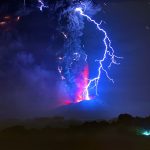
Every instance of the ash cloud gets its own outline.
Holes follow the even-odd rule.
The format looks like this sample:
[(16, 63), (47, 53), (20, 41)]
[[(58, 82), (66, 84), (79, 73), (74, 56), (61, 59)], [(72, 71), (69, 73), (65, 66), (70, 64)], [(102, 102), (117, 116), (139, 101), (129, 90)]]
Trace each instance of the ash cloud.
[[(62, 104), (64, 102), (61, 100), (66, 98), (64, 86), (61, 85), (64, 84), (60, 82), (59, 77), (57, 70), (56, 58), (55, 54), (61, 45), (61, 42), (55, 46), (57, 39), (62, 38), (58, 34), (54, 27), (56, 27), (55, 24), (51, 25), (51, 17), (49, 17), (47, 13), (42, 13), (36, 10), (29, 13), (23, 14), (18, 22), (12, 27), (7, 31), (0, 28), (0, 66), (0, 110), (0, 119), (11, 118), (25, 118), (43, 116), (49, 115), (49, 111), (53, 108)], [(15, 14), (20, 13), (17, 7), (15, 10), (11, 11), (4, 6), (4, 16), (8, 14), (12, 17)], [(1, 7), (1, 13), (3, 10)]]
[(87, 59), (86, 50), (85, 50), (83, 45), (84, 45), (83, 41), (81, 39), (82, 36), (84, 31), (84, 18), (78, 13), (74, 10), (78, 7), (82, 8), (85, 13), (90, 16), (94, 15), (95, 14), (100, 10), (98, 6), (97, 7), (93, 5), (92, 1), (79, 1), (75, 0), (77, 1), (62, 1), (61, 3), (57, 3), (55, 7), (59, 20), (59, 30), (60, 32), (65, 34), (66, 35), (66, 39), (64, 41), (64, 46), (63, 51), (60, 52), (63, 57), (63, 59), (59, 61), (59, 65), (62, 69), (61, 74), (65, 79), (65, 81), (68, 91), (73, 102), (75, 102), (76, 94), (78, 88), (76, 79), (83, 70), (87, 63), (85, 60)]
[(18, 52), (12, 59), (9, 64), (3, 64), (3, 71), (1, 68), (0, 76), (1, 88), (0, 86), (1, 104), (1, 110), (0, 117), (22, 117), (33, 117), (42, 115), (46, 115), (50, 109), (59, 104), (60, 102), (60, 97), (56, 96), (58, 95), (58, 89), (59, 87), (58, 80), (56, 72), (52, 70), (48, 70), (47, 68), (42, 65), (40, 65), (36, 64), (32, 54), (31, 54), (24, 52)]
[[(83, 18), (72, 13), (75, 6), (79, 5), (79, 1), (53, 1), (49, 2), (50, 8), (41, 12), (37, 9), (37, 1), (30, 1), (26, 0), (26, 4), (24, 7), (23, 2), (13, 1), (7, 0), (9, 1), (1, 1), (0, 12), (1, 12), (0, 19), (1, 22), (5, 16), (9, 16), (10, 19), (6, 28), (0, 28), (0, 85), (0, 106), (1, 104), (0, 118), (13, 118), (32, 117), (48, 115), (50, 109), (58, 106), (64, 104), (64, 100), (65, 101), (69, 100), (66, 89), (66, 86), (64, 82), (60, 81), (60, 77), (57, 70), (57, 64), (56, 59), (59, 53), (65, 54), (67, 49), (68, 53), (77, 51), (82, 53), (82, 57), (86, 57), (84, 55), (81, 38), (84, 27), (84, 23)], [(98, 9), (91, 9), (91, 3), (87, 3), (88, 9), (87, 13), (94, 16), (94, 13), (98, 11)], [(69, 38), (67, 42), (65, 42), (61, 33), (63, 31), (69, 33)], [(20, 21), (13, 23), (17, 16), (20, 16)], [(69, 52), (70, 47), (75, 50)], [(69, 24), (67, 23), (69, 20)]]

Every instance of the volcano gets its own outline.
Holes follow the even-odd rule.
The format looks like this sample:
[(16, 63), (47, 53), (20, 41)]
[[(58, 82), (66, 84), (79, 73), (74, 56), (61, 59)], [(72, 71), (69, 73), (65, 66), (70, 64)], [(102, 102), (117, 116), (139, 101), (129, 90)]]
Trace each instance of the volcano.
[(83, 100), (83, 101), (76, 103), (71, 103), (71, 104), (59, 107), (54, 110), (53, 109), (52, 115), (55, 116), (61, 116), (65, 118), (65, 119), (69, 119), (84, 120), (104, 120), (113, 118), (113, 117), (117, 115), (113, 112), (113, 113), (109, 110), (112, 110), (105, 104), (98, 100), (93, 100), (87, 101), (89, 100)]

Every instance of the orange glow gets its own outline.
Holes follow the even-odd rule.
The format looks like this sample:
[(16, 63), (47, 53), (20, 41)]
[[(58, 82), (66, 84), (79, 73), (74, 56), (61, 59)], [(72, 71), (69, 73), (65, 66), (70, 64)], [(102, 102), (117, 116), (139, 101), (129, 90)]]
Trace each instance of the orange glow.
[(11, 16), (5, 16), (4, 19), (9, 20), (11, 19)]
[(1, 22), (0, 23), (1, 27), (2, 26), (6, 24), (6, 23), (7, 22), (3, 21)]

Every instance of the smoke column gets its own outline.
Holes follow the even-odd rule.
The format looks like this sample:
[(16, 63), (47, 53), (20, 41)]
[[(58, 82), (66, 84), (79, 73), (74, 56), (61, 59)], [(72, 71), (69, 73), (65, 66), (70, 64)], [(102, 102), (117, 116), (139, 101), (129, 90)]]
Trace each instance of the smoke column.
[(67, 86), (68, 92), (71, 98), (72, 102), (78, 102), (86, 98), (83, 95), (84, 87), (88, 82), (88, 75), (89, 73), (87, 61), (87, 56), (83, 49), (82, 45), (81, 38), (83, 34), (84, 24), (83, 17), (78, 14), (74, 11), (75, 6), (79, 5), (79, 3), (72, 3), (66, 3), (66, 7), (69, 7), (63, 11), (60, 15), (60, 26), (61, 26), (60, 30), (64, 37), (64, 50), (65, 54), (63, 57), (59, 57), (59, 63), (58, 70), (61, 75), (61, 77), (65, 82)]
[[(64, 39), (64, 47), (62, 51), (62, 53), (58, 58), (58, 70), (61, 76), (61, 79), (65, 82), (66, 86), (67, 89), (70, 96), (71, 102), (79, 102), (83, 100), (90, 100), (90, 91), (91, 89), (95, 89), (95, 93), (97, 97), (98, 93), (98, 87), (99, 81), (101, 78), (101, 73), (105, 73), (106, 77), (111, 81), (114, 82), (112, 78), (109, 75), (107, 69), (111, 68), (112, 64), (114, 64), (118, 65), (119, 63), (116, 62), (116, 58), (117, 59), (122, 57), (118, 57), (114, 54), (114, 50), (111, 45), (111, 41), (108, 36), (106, 31), (102, 28), (101, 27), (102, 21), (98, 23), (90, 17), (93, 15), (97, 12), (98, 9), (92, 5), (91, 1), (80, 1), (76, 0), (74, 1), (62, 1), (56, 4), (56, 9), (58, 14), (59, 11), (59, 26), (60, 26), (59, 30), (62, 35), (63, 35)], [(87, 63), (88, 56), (83, 49), (81, 38), (83, 34), (84, 24), (84, 18), (95, 25), (99, 32), (103, 33), (104, 34), (103, 43), (105, 48), (104, 49), (104, 53), (102, 59), (98, 59), (94, 61), (98, 62), (99, 66), (97, 70), (97, 76), (91, 79), (89, 79), (89, 73), (90, 73), (89, 69), (88, 62)], [(47, 8), (47, 6), (45, 6), (43, 1), (39, 0), (37, 1), (41, 4), (40, 5), (39, 7), (42, 12), (43, 8)], [(106, 68), (106, 63), (109, 59), (109, 64)]]
[[(62, 20), (61, 29), (61, 33), (63, 34), (65, 41), (64, 47), (64, 51), (66, 52), (64, 57), (59, 57), (60, 67), (59, 65), (58, 70), (61, 75), (62, 80), (65, 80), (68, 89), (68, 93), (70, 93), (71, 99), (75, 102), (79, 102), (83, 100), (90, 100), (89, 89), (95, 87), (96, 93), (97, 94), (98, 83), (101, 75), (101, 70), (105, 71), (106, 75), (109, 79), (113, 81), (108, 75), (106, 70), (103, 67), (102, 63), (105, 59), (108, 48), (105, 49), (104, 56), (102, 61), (98, 61), (100, 62), (100, 66), (98, 70), (98, 76), (91, 80), (89, 78), (89, 68), (87, 60), (88, 56), (87, 55), (83, 49), (82, 45), (81, 38), (83, 34), (84, 24), (84, 17), (91, 21), (91, 16), (97, 12), (97, 9), (95, 9), (90, 1), (77, 2), (76, 0), (76, 2), (68, 3), (68, 7), (61, 13), (60, 18), (60, 23)], [(109, 53), (112, 58), (112, 63), (115, 62), (113, 56), (114, 58), (113, 53), (109, 52)], [(105, 39), (103, 44), (107, 47), (107, 43)], [(86, 15), (82, 12), (86, 11), (89, 15)], [(99, 28), (99, 24), (95, 24), (98, 26)], [(107, 35), (106, 33), (105, 36)]]

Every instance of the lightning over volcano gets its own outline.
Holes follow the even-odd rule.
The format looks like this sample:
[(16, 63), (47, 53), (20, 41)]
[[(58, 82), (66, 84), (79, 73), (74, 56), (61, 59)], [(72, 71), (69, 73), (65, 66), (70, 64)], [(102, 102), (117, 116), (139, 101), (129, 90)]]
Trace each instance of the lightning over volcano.
[[(92, 1), (69, 1), (68, 2), (64, 1), (56, 4), (56, 10), (58, 14), (59, 26), (59, 31), (64, 38), (64, 47), (61, 51), (58, 57), (58, 71), (63, 81), (70, 96), (70, 102), (80, 102), (84, 100), (90, 100), (98, 96), (99, 91), (98, 89), (102, 74), (104, 73), (109, 80), (114, 84), (114, 80), (110, 77), (108, 72), (113, 64), (118, 65), (117, 59), (123, 58), (116, 56), (110, 39), (106, 31), (102, 26), (103, 25), (103, 21), (98, 22), (91, 17), (99, 10), (97, 7), (94, 7)], [(93, 64), (98, 64), (95, 77), (90, 77), (93, 71), (90, 68), (89, 60), (91, 59), (87, 52), (83, 42), (82, 39), (84, 32), (85, 20), (94, 25), (95, 25), (95, 29), (103, 35), (102, 42), (105, 48), (98, 51), (103, 51), (102, 56), (97, 57)], [(39, 4), (38, 8), (42, 11), (49, 8), (42, 0), (38, 0), (38, 4)], [(90, 91), (95, 91), (94, 94)]]
[[(115, 59), (117, 58), (120, 59), (123, 57), (119, 57), (114, 54), (114, 50), (112, 46), (111, 45), (111, 41), (108, 36), (106, 31), (102, 28), (101, 27), (102, 21), (99, 23), (98, 23), (90, 17), (88, 15), (84, 14), (83, 10), (82, 9), (84, 8), (80, 7), (78, 7), (74, 9), (76, 10), (74, 11), (79, 12), (80, 15), (86, 18), (91, 22), (95, 24), (98, 30), (104, 34), (103, 42), (105, 46), (104, 54), (102, 59), (98, 60), (94, 60), (99, 63), (98, 74), (95, 78), (91, 79), (89, 79), (89, 81), (87, 85), (86, 87), (85, 85), (85, 89), (84, 91), (85, 97), (89, 97), (89, 89), (92, 88), (95, 88), (96, 92), (96, 95), (98, 95), (98, 84), (101, 77), (101, 73), (104, 72), (108, 79), (114, 83), (114, 81), (109, 75), (107, 71), (103, 66), (103, 63), (104, 65), (106, 59), (108, 58), (106, 57), (110, 57), (109, 59), (111, 60), (109, 65), (108, 66), (109, 69), (113, 63), (114, 64), (118, 65), (121, 63), (117, 63)], [(93, 84), (95, 85), (92, 87), (91, 86)]]
[[(0, 118), (30, 117), (53, 115), (53, 109), (61, 114), (55, 116), (62, 116), (61, 112), (65, 112), (63, 116), (72, 115), (82, 118), (82, 111), (86, 110), (85, 115), (100, 118), (104, 116), (109, 116), (113, 117), (121, 113), (129, 113), (137, 116), (149, 114), (149, 107), (150, 103), (149, 98), (150, 80), (149, 57), (150, 37), (149, 39), (150, 32), (149, 28), (150, 24), (149, 16), (150, 12), (149, 0), (141, 1), (124, 1), (113, 0), (111, 1), (105, 0), (22, 0), (2, 0), (0, 7), (0, 86), (0, 95), (1, 111)], [(92, 115), (91, 110), (95, 110)], [(102, 114), (100, 117), (97, 114)], [(117, 56), (123, 56), (124, 58)]]
[[(93, 7), (92, 2), (88, 1), (86, 1), (82, 2), (70, 3), (67, 9), (64, 10), (61, 14), (60, 21), (65, 18), (67, 21), (67, 25), (62, 25), (61, 23), (61, 32), (64, 37), (65, 41), (64, 48), (65, 54), (63, 57), (59, 57), (59, 63), (58, 70), (61, 76), (61, 78), (66, 84), (69, 92), (71, 96), (72, 102), (79, 102), (83, 100), (89, 100), (91, 99), (91, 95), (90, 91), (94, 89), (95, 91), (94, 97), (98, 96), (98, 88), (102, 73), (104, 73), (108, 79), (114, 83), (114, 81), (109, 75), (108, 71), (111, 67), (113, 64), (118, 65), (120, 64), (115, 60), (123, 57), (117, 57), (113, 48), (111, 44), (111, 41), (106, 31), (101, 27), (103, 22), (98, 23), (88, 15), (84, 12), (94, 12), (92, 15), (97, 12), (93, 9), (98, 10)], [(104, 51), (101, 59), (97, 58), (94, 63), (98, 63), (100, 65), (97, 69), (97, 73), (96, 77), (92, 78), (89, 77), (91, 71), (88, 66), (89, 66), (88, 61), (90, 58), (86, 52), (86, 48), (84, 51), (83, 49), (81, 39), (83, 35), (83, 30), (85, 25), (84, 22), (86, 18), (90, 23), (94, 24), (96, 29), (104, 35), (103, 39), (102, 39), (105, 49), (100, 51)], [(105, 62), (109, 62), (108, 66), (106, 68)]]

